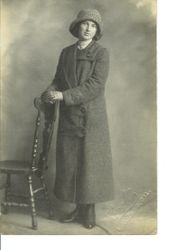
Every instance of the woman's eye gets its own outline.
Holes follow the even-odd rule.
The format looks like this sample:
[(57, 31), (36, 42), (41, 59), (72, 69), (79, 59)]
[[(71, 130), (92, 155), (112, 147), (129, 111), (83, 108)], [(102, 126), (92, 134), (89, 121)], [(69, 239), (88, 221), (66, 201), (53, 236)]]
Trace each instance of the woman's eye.
[(97, 27), (95, 23), (91, 23), (91, 24), (85, 21), (80, 24), (83, 26), (87, 26), (93, 28), (97, 28)]

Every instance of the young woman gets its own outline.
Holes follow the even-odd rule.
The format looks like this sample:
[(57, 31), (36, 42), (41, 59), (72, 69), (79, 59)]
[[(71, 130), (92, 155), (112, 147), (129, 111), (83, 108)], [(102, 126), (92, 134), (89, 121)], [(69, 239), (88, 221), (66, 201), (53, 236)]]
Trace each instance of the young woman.
[(108, 125), (104, 93), (109, 70), (109, 58), (108, 51), (96, 42), (101, 38), (103, 31), (103, 27), (100, 13), (96, 10), (92, 9), (87, 9), (79, 12), (76, 19), (71, 24), (69, 30), (78, 40), (76, 43), (63, 49), (60, 56), (56, 73), (53, 82), (42, 95), (45, 102), (52, 103), (59, 99), (60, 103), (59, 122), (58, 128), (56, 156), (57, 160), (56, 167), (56, 176), (54, 193), (58, 199), (76, 204), (76, 209), (62, 218), (61, 222), (71, 222), (78, 219), (86, 228), (93, 228), (95, 225), (95, 203), (107, 201), (113, 199), (113, 180), (110, 143)]

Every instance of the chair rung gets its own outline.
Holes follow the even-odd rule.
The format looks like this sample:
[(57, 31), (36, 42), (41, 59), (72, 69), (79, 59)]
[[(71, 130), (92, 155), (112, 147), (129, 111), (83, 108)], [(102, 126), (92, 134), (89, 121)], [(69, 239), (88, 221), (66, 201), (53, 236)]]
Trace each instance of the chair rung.
[(41, 191), (45, 191), (44, 190), (43, 186), (42, 188), (39, 188), (33, 191), (34, 194)]
[(29, 204), (23, 203), (9, 202), (2, 202), (2, 205), (6, 206), (10, 206), (9, 207), (11, 206), (18, 207), (29, 207)]
[(9, 192), (8, 197), (12, 197), (25, 198), (26, 199), (30, 197), (26, 195), (20, 195), (12, 193), (10, 193)]

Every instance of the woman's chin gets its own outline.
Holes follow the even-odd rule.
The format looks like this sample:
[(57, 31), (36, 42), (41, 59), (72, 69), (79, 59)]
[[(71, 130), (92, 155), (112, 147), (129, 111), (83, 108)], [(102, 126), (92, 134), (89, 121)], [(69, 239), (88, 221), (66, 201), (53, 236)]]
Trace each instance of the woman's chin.
[(87, 41), (93, 39), (89, 36), (82, 36), (84, 37), (80, 37), (79, 40), (82, 41)]

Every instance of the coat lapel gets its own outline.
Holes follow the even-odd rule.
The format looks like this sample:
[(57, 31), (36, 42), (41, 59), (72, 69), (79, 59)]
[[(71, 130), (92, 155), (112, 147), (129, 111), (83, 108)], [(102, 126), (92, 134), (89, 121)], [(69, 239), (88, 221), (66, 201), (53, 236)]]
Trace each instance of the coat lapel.
[(76, 56), (77, 48), (76, 44), (74, 44), (71, 46), (65, 51), (63, 63), (64, 64), (63, 67), (65, 78), (66, 81), (70, 89), (71, 88), (75, 87), (79, 84), (77, 84), (76, 71)]
[[(69, 88), (73, 88), (79, 85), (77, 81), (76, 69), (77, 55), (77, 43), (74, 44), (66, 49), (64, 53), (63, 64), (63, 68), (65, 79)], [(98, 50), (100, 47), (98, 48), (94, 40), (88, 46), (86, 49), (86, 54), (83, 56), (82, 60), (94, 61)]]

